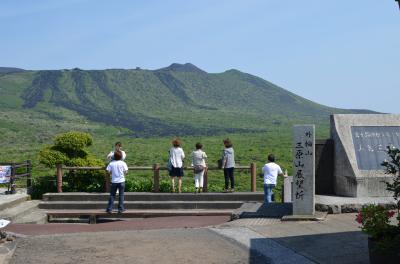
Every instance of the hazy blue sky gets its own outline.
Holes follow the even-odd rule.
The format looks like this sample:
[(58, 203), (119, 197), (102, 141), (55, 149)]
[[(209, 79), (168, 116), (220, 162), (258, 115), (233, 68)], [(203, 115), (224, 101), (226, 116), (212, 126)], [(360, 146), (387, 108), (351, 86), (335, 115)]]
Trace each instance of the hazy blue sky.
[(62, 0), (1, 0), (0, 5), (0, 66), (10, 66), (28, 69), (55, 69), (79, 67), (85, 69), (128, 68), (140, 67), (150, 69), (160, 68), (175, 62), (181, 63), (190, 62), (208, 72), (221, 72), (233, 68), (259, 76), (297, 94), (322, 104), (345, 108), (361, 108), (400, 114), (400, 10), (395, 0), (258, 0), (227, 1), (211, 0), (196, 1), (180, 0), (138, 1)]

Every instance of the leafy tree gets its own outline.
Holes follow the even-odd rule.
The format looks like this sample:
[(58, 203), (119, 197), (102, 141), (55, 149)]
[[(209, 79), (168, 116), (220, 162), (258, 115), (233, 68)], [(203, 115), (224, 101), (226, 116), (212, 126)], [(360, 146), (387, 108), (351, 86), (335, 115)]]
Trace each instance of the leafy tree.
[[(389, 161), (385, 160), (381, 165), (385, 167), (386, 173), (391, 174), (394, 176), (392, 182), (388, 182), (386, 183), (387, 187), (387, 190), (393, 192), (393, 196), (395, 200), (397, 203), (397, 207), (398, 213), (400, 210), (400, 150), (397, 148), (393, 146), (388, 146), (387, 149), (387, 153), (390, 159)], [(398, 217), (399, 221), (400, 219), (400, 214)]]
[[(78, 167), (87, 166), (104, 166), (104, 162), (102, 160), (95, 158), (85, 149), (91, 145), (93, 141), (91, 135), (87, 133), (75, 131), (70, 132), (64, 133), (56, 136), (54, 140), (54, 145), (50, 146), (47, 146), (40, 151), (39, 158), (40, 163), (50, 168), (55, 168), (58, 163), (66, 166), (74, 166)], [(67, 191), (101, 191), (104, 183), (104, 172), (98, 171), (71, 171), (65, 174), (65, 178), (66, 186), (62, 187)]]

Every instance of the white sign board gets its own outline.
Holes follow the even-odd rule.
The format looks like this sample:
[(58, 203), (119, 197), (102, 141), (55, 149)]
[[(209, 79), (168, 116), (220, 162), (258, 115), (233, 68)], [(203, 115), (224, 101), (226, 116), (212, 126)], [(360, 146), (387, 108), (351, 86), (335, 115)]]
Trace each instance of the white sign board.
[(10, 182), (11, 172), (11, 166), (0, 166), (0, 184), (3, 183), (8, 183)]
[(0, 220), (0, 229), (5, 227), (11, 222), (9, 220), (1, 219)]

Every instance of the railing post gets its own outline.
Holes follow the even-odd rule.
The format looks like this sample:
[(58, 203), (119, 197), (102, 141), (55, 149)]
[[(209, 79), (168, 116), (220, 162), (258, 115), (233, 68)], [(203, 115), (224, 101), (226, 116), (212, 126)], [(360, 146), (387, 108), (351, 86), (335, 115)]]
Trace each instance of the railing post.
[(208, 192), (208, 167), (206, 166), (204, 170), (203, 181), (203, 192)]
[(251, 192), (256, 192), (256, 165), (255, 163), (251, 163), (250, 165), (251, 177)]
[(12, 163), (11, 168), (10, 186), (9, 194), (10, 193), (11, 194), (15, 194), (16, 192), (16, 186), (15, 182), (16, 168), (15, 163)]
[(26, 172), (28, 174), (27, 177), (27, 194), (31, 194), (32, 192), (32, 177), (31, 173), (32, 165), (30, 160), (28, 160), (26, 161), (27, 165)]
[(160, 190), (160, 167), (157, 163), (153, 165), (153, 170), (154, 174), (153, 181), (153, 192), (159, 192)]
[(105, 170), (104, 175), (104, 185), (105, 183), (104, 189), (106, 193), (109, 193), (111, 188), (110, 188), (111, 186), (110, 177), (109, 173)]
[(57, 177), (57, 191), (58, 193), (62, 193), (62, 179), (63, 175), (62, 164), (57, 164), (57, 169), (56, 173)]

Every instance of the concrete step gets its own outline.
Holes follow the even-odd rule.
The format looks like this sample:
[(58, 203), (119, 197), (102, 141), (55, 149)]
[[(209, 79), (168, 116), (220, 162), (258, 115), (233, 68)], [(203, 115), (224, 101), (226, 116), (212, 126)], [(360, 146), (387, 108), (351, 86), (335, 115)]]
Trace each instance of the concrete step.
[(212, 210), (199, 209), (195, 210), (127, 210), (122, 213), (113, 212), (112, 214), (108, 214), (103, 210), (47, 210), (48, 222), (85, 222), (90, 221), (91, 223), (95, 223), (97, 219), (109, 219), (132, 218), (140, 218), (157, 217), (180, 216), (231, 216), (233, 211), (233, 210), (228, 209)]
[(10, 220), (13, 222), (20, 218), (21, 218), (29, 214), (38, 209), (38, 204), (39, 206), (40, 201), (36, 200), (32, 200), (30, 201), (26, 201), (15, 206), (4, 210), (0, 211), (0, 218)]
[(8, 208), (10, 208), (16, 206), (21, 203), (26, 202), (24, 201), (30, 200), (30, 196), (25, 193), (21, 193), (11, 194), (7, 195), (2, 193), (1, 195), (0, 193), (0, 211), (2, 211)]
[[(256, 202), (262, 202), (264, 195), (262, 192), (246, 192), (224, 193), (202, 193), (198, 194), (190, 193), (155, 193), (133, 192), (125, 192), (125, 201), (233, 201)], [(87, 193), (77, 192), (75, 193), (48, 193), (43, 195), (43, 200), (46, 201), (108, 201), (109, 193)]]
[(31, 213), (22, 217), (17, 218), (13, 223), (33, 224), (43, 224), (47, 223), (47, 215), (46, 211), (38, 209), (31, 212)]
[[(124, 204), (126, 209), (194, 209), (235, 209), (240, 207), (244, 203), (241, 201), (125, 201)], [(42, 201), (39, 205), (39, 209), (52, 209), (57, 210), (68, 209), (80, 209), (84, 210), (97, 209), (105, 209), (107, 205), (107, 201)], [(116, 207), (118, 202), (116, 201), (113, 206)]]

